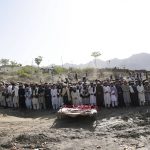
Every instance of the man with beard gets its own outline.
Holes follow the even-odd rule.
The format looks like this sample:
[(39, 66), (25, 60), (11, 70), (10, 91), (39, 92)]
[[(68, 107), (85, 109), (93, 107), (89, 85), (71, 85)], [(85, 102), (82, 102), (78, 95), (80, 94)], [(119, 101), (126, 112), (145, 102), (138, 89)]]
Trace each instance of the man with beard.
[(96, 105), (96, 97), (95, 96), (96, 92), (96, 88), (93, 83), (91, 83), (88, 89), (89, 90), (90, 98), (90, 104), (92, 105)]
[(59, 107), (59, 102), (58, 95), (58, 91), (55, 84), (53, 84), (51, 89), (51, 93), (52, 103), (53, 110), (57, 110)]
[(14, 94), (13, 99), (13, 104), (15, 108), (18, 108), (19, 106), (19, 101), (18, 94), (19, 88), (18, 84), (15, 84), (14, 87), (14, 91), (13, 89)]
[(144, 87), (139, 80), (139, 83), (137, 87), (138, 94), (138, 98), (139, 100), (140, 106), (144, 106), (145, 102), (145, 98)]
[(6, 97), (7, 106), (10, 108), (14, 107), (13, 106), (12, 95), (12, 87), (13, 87), (11, 83), (9, 83), (7, 89), (6, 94), (7, 92)]
[(39, 85), (38, 93), (39, 101), (39, 109), (43, 109), (41, 108), (46, 109), (45, 103), (45, 99), (44, 94), (45, 96), (45, 90), (43, 86), (44, 85)]
[(4, 88), (2, 83), (0, 83), (0, 106), (3, 106), (3, 90)]
[(71, 101), (70, 93), (69, 89), (66, 84), (63, 84), (62, 94), (63, 100), (64, 105), (70, 105)]
[(146, 79), (144, 87), (145, 93), (145, 102), (146, 100), (147, 105), (150, 105), (150, 86), (148, 81)]
[(111, 101), (111, 97), (110, 96), (111, 90), (109, 85), (108, 82), (104, 82), (103, 90), (104, 92), (104, 103), (106, 108), (110, 108)]
[(58, 84), (57, 89), (57, 94), (59, 105), (59, 107), (62, 107), (63, 105), (62, 90), (62, 85)]
[(72, 92), (71, 90), (71, 94), (73, 105), (78, 106), (80, 104), (79, 100), (79, 96), (80, 96), (78, 91), (77, 90), (76, 86), (74, 86)]
[(104, 97), (103, 88), (100, 81), (97, 82), (96, 91), (96, 104), (98, 108), (102, 107), (104, 103)]
[(116, 87), (118, 95), (118, 106), (121, 107), (125, 106), (124, 102), (123, 93), (122, 86), (121, 88), (122, 84), (121, 81), (117, 81), (116, 83)]
[(125, 105), (125, 106), (129, 106), (131, 102), (130, 93), (130, 89), (128, 84), (127, 81), (124, 81), (124, 84), (122, 86), (123, 94)]
[(111, 101), (112, 107), (117, 107), (118, 105), (118, 95), (116, 87), (113, 81), (112, 83), (111, 81), (110, 85), (111, 93), (110, 92), (111, 97)]
[(5, 108), (7, 108), (6, 98), (7, 92), (7, 88), (5, 84), (3, 82), (3, 85), (1, 87), (2, 92), (1, 99), (1, 105)]
[(38, 110), (39, 108), (38, 94), (38, 85), (36, 84), (34, 84), (32, 88), (32, 102), (33, 108), (34, 110)]
[(32, 95), (32, 92), (31, 87), (27, 84), (26, 83), (25, 92), (25, 100), (26, 108), (30, 110), (32, 109), (32, 97), (31, 99)]
[(130, 84), (129, 88), (130, 86), (130, 90), (131, 104), (133, 106), (139, 106), (138, 97), (138, 93), (136, 85), (135, 85), (133, 80), (132, 82), (131, 80)]
[(52, 109), (51, 95), (51, 91), (50, 84), (49, 86), (46, 82), (45, 87), (45, 101), (46, 109)]
[(85, 82), (81, 91), (82, 103), (83, 105), (87, 105), (90, 104), (90, 96), (87, 85), (86, 84)]
[(19, 108), (24, 109), (26, 108), (25, 99), (25, 89), (23, 88), (23, 84), (20, 84), (18, 93), (19, 97)]

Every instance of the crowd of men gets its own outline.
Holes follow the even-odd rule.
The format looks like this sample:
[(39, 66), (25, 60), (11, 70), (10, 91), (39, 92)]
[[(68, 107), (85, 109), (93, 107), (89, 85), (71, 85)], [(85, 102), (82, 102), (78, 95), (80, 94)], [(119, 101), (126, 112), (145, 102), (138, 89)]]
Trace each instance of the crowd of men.
[(150, 105), (150, 85), (147, 80), (143, 82), (139, 80), (128, 81), (124, 80), (107, 80), (103, 81), (97, 80), (89, 83), (87, 82), (65, 83), (61, 83), (53, 84), (49, 83), (39, 84), (12, 83), (0, 83), (0, 106), (6, 108), (13, 108), (18, 109), (18, 108), (22, 109), (37, 110), (45, 109), (50, 110), (50, 109), (57, 110), (64, 105), (95, 105), (98, 107), (104, 107), (108, 108), (113, 107), (118, 107), (139, 106)]

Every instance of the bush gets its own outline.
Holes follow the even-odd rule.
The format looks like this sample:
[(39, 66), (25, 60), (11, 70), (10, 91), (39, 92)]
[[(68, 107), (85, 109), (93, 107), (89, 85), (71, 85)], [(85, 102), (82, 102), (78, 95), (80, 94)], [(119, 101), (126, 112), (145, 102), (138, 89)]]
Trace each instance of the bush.
[(18, 73), (19, 77), (24, 78), (30, 78), (31, 76), (31, 75), (27, 73), (22, 70), (19, 70)]
[(26, 67), (22, 67), (22, 69), (18, 70), (17, 75), (18, 73), (19, 77), (26, 78), (31, 78), (31, 75), (38, 72), (38, 69), (34, 67), (30, 66), (24, 66)]
[(55, 66), (53, 72), (54, 70), (54, 74), (60, 74), (68, 72), (67, 71), (67, 69), (59, 66)]

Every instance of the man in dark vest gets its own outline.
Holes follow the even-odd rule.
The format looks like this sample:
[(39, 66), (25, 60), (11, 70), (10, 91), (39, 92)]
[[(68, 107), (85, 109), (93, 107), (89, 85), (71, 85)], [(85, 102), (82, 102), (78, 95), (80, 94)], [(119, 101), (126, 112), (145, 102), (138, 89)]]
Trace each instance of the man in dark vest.
[(18, 93), (19, 97), (19, 108), (24, 109), (26, 108), (25, 99), (25, 88), (23, 88), (23, 84), (20, 84)]
[(139, 106), (138, 97), (138, 93), (136, 85), (135, 86), (134, 81), (130, 81), (129, 85), (130, 83), (130, 90), (131, 104), (133, 106)]
[(121, 85), (122, 85), (121, 81), (116, 81), (116, 87), (118, 95), (118, 106), (120, 107), (124, 107), (125, 105), (123, 95), (123, 91)]
[(101, 81), (99, 81), (97, 82), (96, 91), (96, 104), (98, 108), (102, 107), (104, 103), (104, 99), (103, 86), (100, 84), (102, 84)]
[(51, 95), (51, 91), (50, 84), (49, 86), (46, 82), (45, 87), (45, 101), (46, 109), (52, 109)]

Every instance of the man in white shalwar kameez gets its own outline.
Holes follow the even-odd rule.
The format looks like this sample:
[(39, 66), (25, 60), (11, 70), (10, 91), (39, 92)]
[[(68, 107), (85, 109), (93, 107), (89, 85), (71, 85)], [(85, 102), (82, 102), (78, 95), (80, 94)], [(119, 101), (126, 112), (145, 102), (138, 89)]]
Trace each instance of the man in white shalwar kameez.
[(138, 86), (137, 87), (138, 94), (139, 102), (140, 106), (144, 106), (145, 102), (145, 95), (144, 90), (144, 86), (139, 82)]
[(110, 86), (107, 86), (109, 85), (105, 82), (103, 87), (104, 97), (104, 101), (105, 107), (108, 107), (109, 108), (111, 103), (111, 99), (110, 95), (111, 91)]
[(12, 94), (12, 85), (10, 83), (7, 88), (7, 95), (6, 100), (8, 107), (12, 107), (11, 108), (13, 107)]
[(27, 87), (25, 89), (25, 100), (26, 108), (31, 110), (32, 108), (32, 98), (31, 100), (32, 92), (31, 87), (27, 85)]
[(32, 89), (32, 101), (33, 109), (35, 110), (39, 110), (39, 106), (38, 93), (38, 86), (36, 84)]
[(110, 90), (111, 88), (111, 99), (112, 107), (117, 107), (118, 105), (118, 97), (117, 90), (114, 84), (115, 83), (111, 83)]
[(57, 89), (55, 85), (54, 84), (51, 90), (52, 104), (53, 110), (57, 110), (59, 108), (59, 104), (58, 93)]
[(18, 95), (19, 87), (18, 85), (15, 85), (13, 90), (14, 94), (13, 99), (13, 104), (15, 108), (19, 108), (19, 99)]

